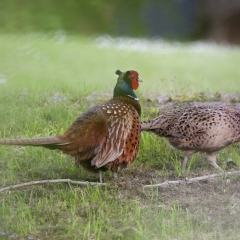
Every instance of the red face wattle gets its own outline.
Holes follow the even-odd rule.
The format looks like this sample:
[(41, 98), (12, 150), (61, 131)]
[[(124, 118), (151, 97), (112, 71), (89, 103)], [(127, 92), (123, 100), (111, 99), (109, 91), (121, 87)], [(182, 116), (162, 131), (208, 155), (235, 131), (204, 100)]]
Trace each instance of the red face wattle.
[(139, 85), (139, 81), (138, 72), (137, 72), (133, 70), (132, 70), (130, 74), (128, 75), (129, 79), (131, 79), (132, 84), (132, 88), (135, 90), (138, 89)]

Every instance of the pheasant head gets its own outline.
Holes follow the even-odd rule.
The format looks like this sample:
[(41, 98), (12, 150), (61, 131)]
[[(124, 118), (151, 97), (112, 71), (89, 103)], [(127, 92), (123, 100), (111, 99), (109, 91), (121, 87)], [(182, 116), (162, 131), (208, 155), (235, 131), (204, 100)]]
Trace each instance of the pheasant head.
[(122, 73), (119, 69), (118, 71), (117, 69), (116, 74), (119, 75), (116, 86), (115, 85), (113, 97), (123, 96), (127, 96), (135, 99), (136, 100), (138, 99), (133, 90), (137, 90), (139, 85), (139, 82), (143, 82), (141, 81), (143, 80), (139, 79), (138, 72), (134, 71), (134, 70), (123, 72)]

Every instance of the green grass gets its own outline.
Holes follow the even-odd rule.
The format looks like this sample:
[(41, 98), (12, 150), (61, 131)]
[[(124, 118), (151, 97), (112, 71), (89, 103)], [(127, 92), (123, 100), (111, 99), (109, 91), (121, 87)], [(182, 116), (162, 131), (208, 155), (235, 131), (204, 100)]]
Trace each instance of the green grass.
[[(77, 36), (67, 36), (62, 43), (53, 33), (45, 34), (13, 35), (0, 34), (0, 74), (5, 76), (6, 83), (0, 85), (0, 138), (32, 137), (56, 135), (64, 132), (77, 116), (88, 108), (109, 97), (104, 97), (105, 92), (111, 94), (116, 81), (115, 70), (120, 69), (124, 71), (130, 69), (136, 69), (144, 81), (137, 92), (143, 107), (143, 119), (156, 116), (158, 111), (154, 105), (146, 101), (147, 95), (166, 93), (172, 95), (190, 96), (200, 92), (239, 92), (239, 72), (240, 52), (239, 48), (220, 47), (216, 50), (195, 52), (191, 51), (191, 44), (181, 45), (178, 51), (171, 51), (167, 54), (157, 54), (153, 51), (140, 51), (120, 50), (115, 47), (98, 48), (93, 39)], [(209, 190), (203, 185), (198, 192), (199, 185), (180, 190), (174, 188), (159, 190), (153, 189), (144, 191), (140, 185), (181, 177), (181, 164), (179, 160), (183, 158), (183, 153), (170, 147), (165, 139), (161, 139), (145, 132), (142, 136), (139, 154), (131, 168), (119, 173), (119, 180), (114, 183), (109, 172), (104, 175), (109, 187), (82, 187), (59, 183), (34, 186), (0, 193), (0, 239), (7, 239), (12, 234), (17, 234), (21, 240), (31, 236), (35, 239), (200, 239), (233, 239), (240, 235), (237, 221), (231, 219), (231, 215), (214, 208), (217, 197), (226, 195), (223, 189), (229, 189), (224, 185), (217, 185), (215, 189), (211, 189), (213, 196), (209, 195)], [(69, 178), (77, 180), (98, 181), (96, 176), (74, 167), (74, 159), (61, 153), (40, 148), (26, 147), (0, 146), (0, 187), (36, 180)], [(196, 154), (189, 162), (187, 171), (199, 174), (214, 172), (201, 154)], [(220, 152), (218, 164), (224, 168), (226, 158), (231, 157), (239, 165), (239, 150), (237, 146)], [(227, 195), (223, 206), (239, 214), (238, 192), (233, 195)], [(92, 99), (88, 96), (95, 92), (101, 92), (100, 99)], [(238, 179), (232, 179), (232, 184), (238, 188)], [(223, 222), (220, 217), (229, 216)], [(214, 216), (209, 216), (210, 209)]]
[[(142, 208), (139, 203), (140, 202), (121, 198), (117, 200), (121, 194), (116, 188), (113, 192), (106, 189), (100, 189), (97, 187), (88, 187), (84, 189), (71, 188), (71, 186), (57, 185), (47, 191), (45, 188), (37, 187), (33, 190), (23, 191), (22, 193), (7, 195), (1, 205), (2, 223), (2, 227), (6, 227), (11, 232), (16, 232), (20, 235), (37, 237), (41, 236), (44, 239), (125, 239), (126, 231), (132, 231), (131, 236), (137, 235), (142, 236), (157, 236), (157, 238), (172, 236), (173, 237), (181, 236), (183, 237), (187, 234), (192, 231), (188, 213), (184, 211), (175, 203), (168, 209), (151, 206)], [(181, 218), (183, 220), (176, 220)]]
[[(1, 34), (0, 41), (1, 59), (1, 65), (0, 69), (1, 73), (7, 77), (7, 85), (0, 88), (22, 91), (57, 91), (64, 92), (75, 91), (80, 95), (87, 91), (107, 91), (111, 92), (116, 80), (113, 72), (117, 69), (136, 69), (144, 81), (139, 91), (143, 93), (153, 92), (179, 94), (193, 92), (209, 91), (212, 92), (237, 92), (236, 85), (238, 85), (239, 76), (238, 65), (240, 58), (240, 52), (239, 48), (233, 48), (221, 47), (211, 50), (211, 46), (198, 52), (192, 50), (191, 45), (180, 46), (167, 54), (162, 53), (156, 54), (156, 51), (129, 51), (126, 49), (120, 50), (116, 47), (102, 48), (97, 47), (93, 39), (81, 37), (66, 36), (63, 42), (55, 34), (45, 34), (13, 35)], [(172, 46), (162, 46), (164, 52), (165, 48), (172, 48)]]

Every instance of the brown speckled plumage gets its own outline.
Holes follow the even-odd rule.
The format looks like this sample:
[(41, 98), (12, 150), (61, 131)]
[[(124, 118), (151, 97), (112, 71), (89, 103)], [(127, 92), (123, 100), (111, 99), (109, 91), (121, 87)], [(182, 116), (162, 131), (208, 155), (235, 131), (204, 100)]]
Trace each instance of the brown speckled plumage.
[(100, 181), (102, 181), (101, 172), (110, 169), (116, 178), (118, 167), (123, 168), (128, 167), (133, 161), (138, 151), (140, 136), (140, 120), (141, 108), (138, 100), (132, 89), (137, 89), (139, 80), (137, 72), (132, 70), (122, 73), (119, 69), (116, 73), (120, 76), (114, 89), (114, 95), (112, 99), (104, 103), (89, 109), (79, 116), (66, 131), (61, 135), (53, 137), (26, 139), (6, 139), (0, 140), (0, 144), (7, 145), (20, 145), (41, 146), (50, 149), (58, 149), (65, 153), (75, 157), (75, 162), (77, 166), (81, 165), (85, 169), (92, 172), (100, 172)]
[(185, 151), (185, 155), (183, 163), (183, 171), (185, 171), (187, 162), (192, 154), (198, 152), (206, 152), (208, 159), (213, 166), (220, 169), (216, 162), (216, 156), (219, 150), (233, 143), (240, 141), (240, 112), (235, 110), (228, 109), (221, 107), (200, 106), (198, 107), (192, 107), (182, 108), (169, 112), (165, 113), (154, 119), (142, 122), (141, 127), (142, 131), (149, 131), (154, 133), (158, 136), (167, 138), (170, 144), (176, 148)]

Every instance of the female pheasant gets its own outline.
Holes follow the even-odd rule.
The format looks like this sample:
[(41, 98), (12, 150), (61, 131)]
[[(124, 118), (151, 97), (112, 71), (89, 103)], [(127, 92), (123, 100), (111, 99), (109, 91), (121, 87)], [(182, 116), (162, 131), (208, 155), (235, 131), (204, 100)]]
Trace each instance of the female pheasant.
[(200, 152), (206, 152), (209, 162), (215, 167), (221, 170), (221, 169), (216, 162), (216, 156), (219, 150), (233, 143), (240, 141), (240, 111), (228, 109), (221, 107), (199, 106), (201, 107), (188, 107), (175, 110), (165, 113), (154, 119), (147, 121), (141, 122), (141, 131), (149, 131), (154, 133), (160, 137), (166, 137), (171, 145), (176, 148), (185, 151), (185, 154), (183, 162), (183, 171), (186, 170), (187, 161), (193, 153)]
[(100, 105), (92, 107), (79, 116), (62, 135), (52, 137), (38, 138), (12, 139), (6, 139), (0, 140), (0, 144), (7, 145), (18, 145), (41, 146), (50, 149), (58, 149), (65, 153), (75, 157), (76, 166), (80, 165), (85, 169), (92, 172), (99, 172), (100, 182), (102, 182), (102, 176), (101, 172), (110, 169), (113, 173), (114, 178), (116, 178), (118, 167), (123, 168), (128, 167), (133, 161), (138, 151), (140, 136), (140, 120), (141, 108), (138, 99), (133, 90), (138, 88), (140, 80), (137, 72), (133, 70), (124, 72), (117, 70), (115, 74), (119, 75), (114, 91), (112, 99)]

